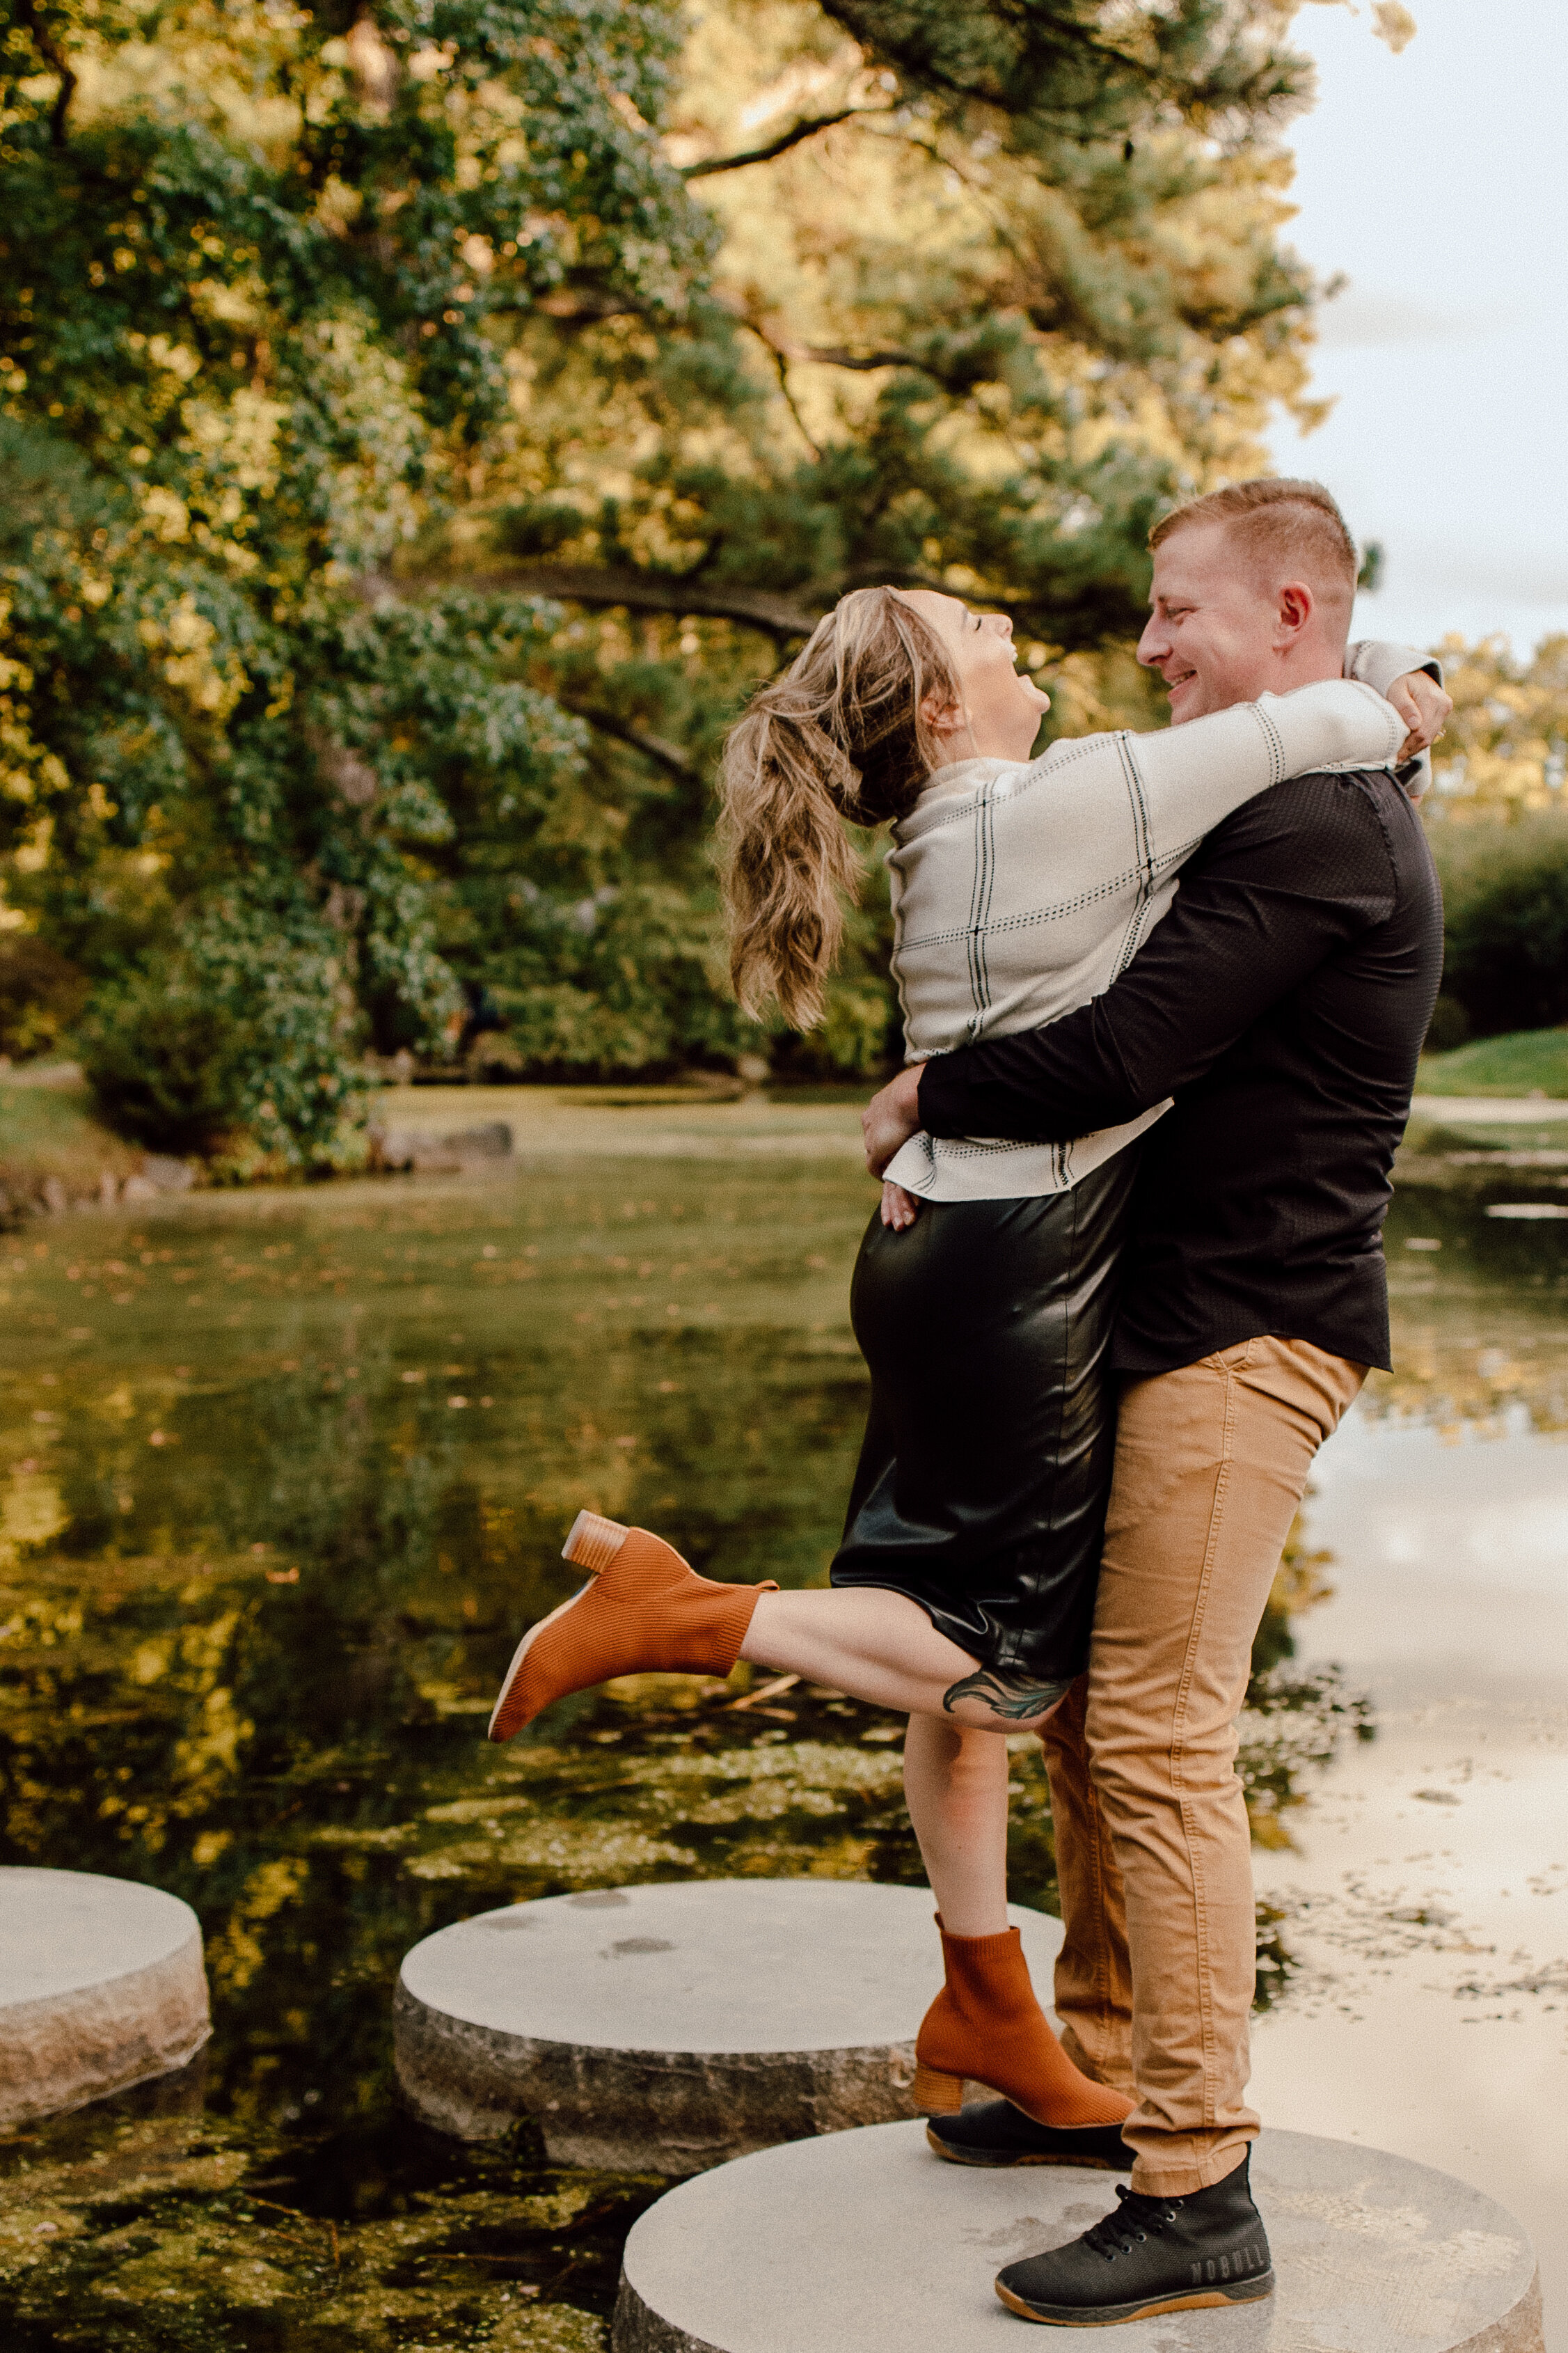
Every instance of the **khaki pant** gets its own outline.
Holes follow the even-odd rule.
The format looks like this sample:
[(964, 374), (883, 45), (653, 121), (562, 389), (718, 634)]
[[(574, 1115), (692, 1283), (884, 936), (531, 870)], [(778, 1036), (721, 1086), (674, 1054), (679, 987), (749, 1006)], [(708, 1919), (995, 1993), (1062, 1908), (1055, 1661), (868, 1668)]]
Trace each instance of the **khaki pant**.
[(1248, 2021), (1255, 1984), (1255, 1915), (1247, 1818), (1234, 1765), (1252, 1643), (1314, 1455), (1360, 1389), (1366, 1370), (1300, 1341), (1261, 1337), (1124, 1388), (1089, 1666), (1042, 1732), (1051, 1792), (1066, 1939), (1056, 1969), (1056, 2006), (1078, 2063), (1140, 2100), (1124, 2131), (1136, 2152), (1133, 2186), (1151, 2195), (1182, 2195), (1220, 2179), (1238, 2163), (1260, 2120), (1244, 2100), (1249, 2072)]

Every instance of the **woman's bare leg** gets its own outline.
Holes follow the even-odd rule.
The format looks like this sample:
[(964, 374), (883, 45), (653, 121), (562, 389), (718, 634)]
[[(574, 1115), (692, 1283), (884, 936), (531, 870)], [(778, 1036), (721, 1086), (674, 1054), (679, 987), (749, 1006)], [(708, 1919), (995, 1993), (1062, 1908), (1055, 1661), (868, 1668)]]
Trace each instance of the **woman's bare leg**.
[(968, 1938), (1004, 1935), (1009, 1926), (1006, 1899), (1006, 1850), (1008, 1799), (1008, 1757), (1004, 1735), (974, 1730), (924, 1715), (910, 1716), (905, 1747), (903, 1778), (906, 1802), (942, 1924), (950, 1936)]
[(489, 1738), (503, 1743), (558, 1699), (623, 1674), (658, 1670), (727, 1675), (741, 1659), (824, 1683), (875, 1704), (987, 1730), (1037, 1726), (1065, 1694), (1068, 1686), (984, 1666), (937, 1630), (923, 1609), (900, 1593), (847, 1588), (796, 1592), (704, 1579), (661, 1537), (584, 1511), (574, 1525), (564, 1556), (590, 1576), (581, 1591), (528, 1629), (507, 1670), (489, 1728)]
[(826, 1684), (873, 1704), (981, 1730), (1034, 1729), (1059, 1700), (1067, 1687), (985, 1668), (937, 1630), (922, 1609), (901, 1595), (876, 1588), (843, 1588), (762, 1592), (740, 1650), (742, 1659)]
[[(999, 2093), (1047, 2132), (1032, 2145), (1037, 2156), (1105, 2164), (1121, 2158), (1115, 2132), (1131, 2105), (1123, 2095), (1084, 2078), (1064, 2052), (1039, 2002), (1017, 1932), (1009, 1926), (1005, 1898), (1008, 1758), (1005, 1736), (917, 1715), (910, 1723), (904, 1770), (906, 1798), (940, 1912), (944, 1983), (922, 2022), (917, 2041), (916, 2105), (953, 2116), (966, 2076)], [(955, 2141), (936, 2128), (938, 2152), (963, 2159), (967, 2137), (960, 2125)], [(982, 2146), (998, 2128), (990, 2112), (970, 2112)], [(1019, 2122), (1001, 2127), (1004, 2149)]]

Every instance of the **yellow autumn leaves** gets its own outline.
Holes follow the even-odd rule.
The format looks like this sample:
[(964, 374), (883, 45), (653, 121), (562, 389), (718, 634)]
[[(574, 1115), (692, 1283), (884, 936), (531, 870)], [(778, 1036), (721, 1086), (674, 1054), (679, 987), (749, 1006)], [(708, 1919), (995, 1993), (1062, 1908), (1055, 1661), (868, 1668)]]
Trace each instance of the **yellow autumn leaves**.
[(1504, 638), (1491, 637), (1470, 645), (1453, 636), (1440, 648), (1455, 709), (1435, 762), (1435, 784), (1440, 813), (1449, 820), (1511, 818), (1559, 806), (1568, 750), (1568, 635), (1545, 638), (1528, 663), (1514, 658)]

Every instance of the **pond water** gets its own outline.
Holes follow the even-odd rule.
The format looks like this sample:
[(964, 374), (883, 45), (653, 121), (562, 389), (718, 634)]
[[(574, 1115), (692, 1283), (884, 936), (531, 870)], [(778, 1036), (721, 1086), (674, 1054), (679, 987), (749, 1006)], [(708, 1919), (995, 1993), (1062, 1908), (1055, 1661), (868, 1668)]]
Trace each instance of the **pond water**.
[[(847, 1275), (870, 1202), (845, 1105), (679, 1105), (606, 1095), (531, 1104), (520, 1158), (485, 1176), (402, 1179), (67, 1218), (0, 1238), (0, 1303), (12, 1341), (0, 1378), (0, 1653), (4, 1860), (143, 1877), (188, 1898), (203, 1918), (217, 2030), (205, 2063), (183, 2078), (0, 2141), (0, 2288), (10, 2348), (513, 2348), (598, 2353), (626, 2230), (660, 2182), (547, 2168), (530, 2127), (488, 2151), (447, 2144), (399, 2116), (390, 2075), (390, 1989), (409, 1944), (488, 1905), (605, 1883), (726, 1873), (920, 1879), (900, 1796), (896, 1720), (804, 1686), (737, 1710), (748, 1683), (647, 1677), (569, 1704), (504, 1752), (484, 1745), (484, 1719), (519, 1627), (571, 1589), (558, 1545), (580, 1504), (664, 1526), (714, 1575), (818, 1580), (835, 1545), (866, 1398), (847, 1316)], [(1457, 1201), (1411, 1198), (1391, 1225), (1403, 1363), (1323, 1458), (1303, 1556), (1284, 1582), (1302, 1655), (1343, 1662), (1345, 1677), (1283, 1667), (1248, 1717), (1247, 1761), (1261, 1847), (1259, 2085), (1277, 2120), (1374, 2139), (1471, 2176), (1526, 2215), (1547, 2255), (1563, 2189), (1560, 2118), (1565, 2025), (1562, 1513), (1568, 1520), (1568, 1247), (1560, 1226), (1493, 1222)], [(1035, 1752), (1015, 1743), (1014, 1896), (1053, 1905), (1051, 1833)], [(1362, 1684), (1377, 1710), (1374, 1740), (1353, 1738)]]
[(1568, 1247), (1561, 1222), (1488, 1219), (1480, 1206), (1446, 1210), (1411, 1195), (1396, 1203), (1388, 1231), (1399, 1374), (1378, 1382), (1318, 1460), (1305, 1536), (1332, 1556), (1323, 1569), (1333, 1594), (1297, 1624), (1300, 1663), (1332, 1658), (1372, 1703), (1376, 1739), (1344, 1744), (1288, 1815), (1291, 1847), (1256, 1855), (1259, 1893), (1282, 1915), (1277, 1931), (1294, 1965), (1287, 1991), (1254, 2032), (1254, 2097), (1279, 2122), (1381, 2146), (1466, 2177), (1510, 2205), (1531, 2232), (1541, 2261), (1551, 2353), (1568, 2342)]

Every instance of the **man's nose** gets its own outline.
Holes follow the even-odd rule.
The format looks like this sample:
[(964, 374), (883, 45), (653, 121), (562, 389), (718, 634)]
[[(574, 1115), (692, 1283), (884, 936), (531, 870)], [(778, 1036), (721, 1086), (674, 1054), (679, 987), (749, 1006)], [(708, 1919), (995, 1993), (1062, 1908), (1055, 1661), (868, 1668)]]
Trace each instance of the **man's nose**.
[(1136, 659), (1142, 666), (1154, 667), (1167, 658), (1173, 649), (1168, 630), (1156, 617), (1152, 617), (1142, 632), (1136, 651)]

